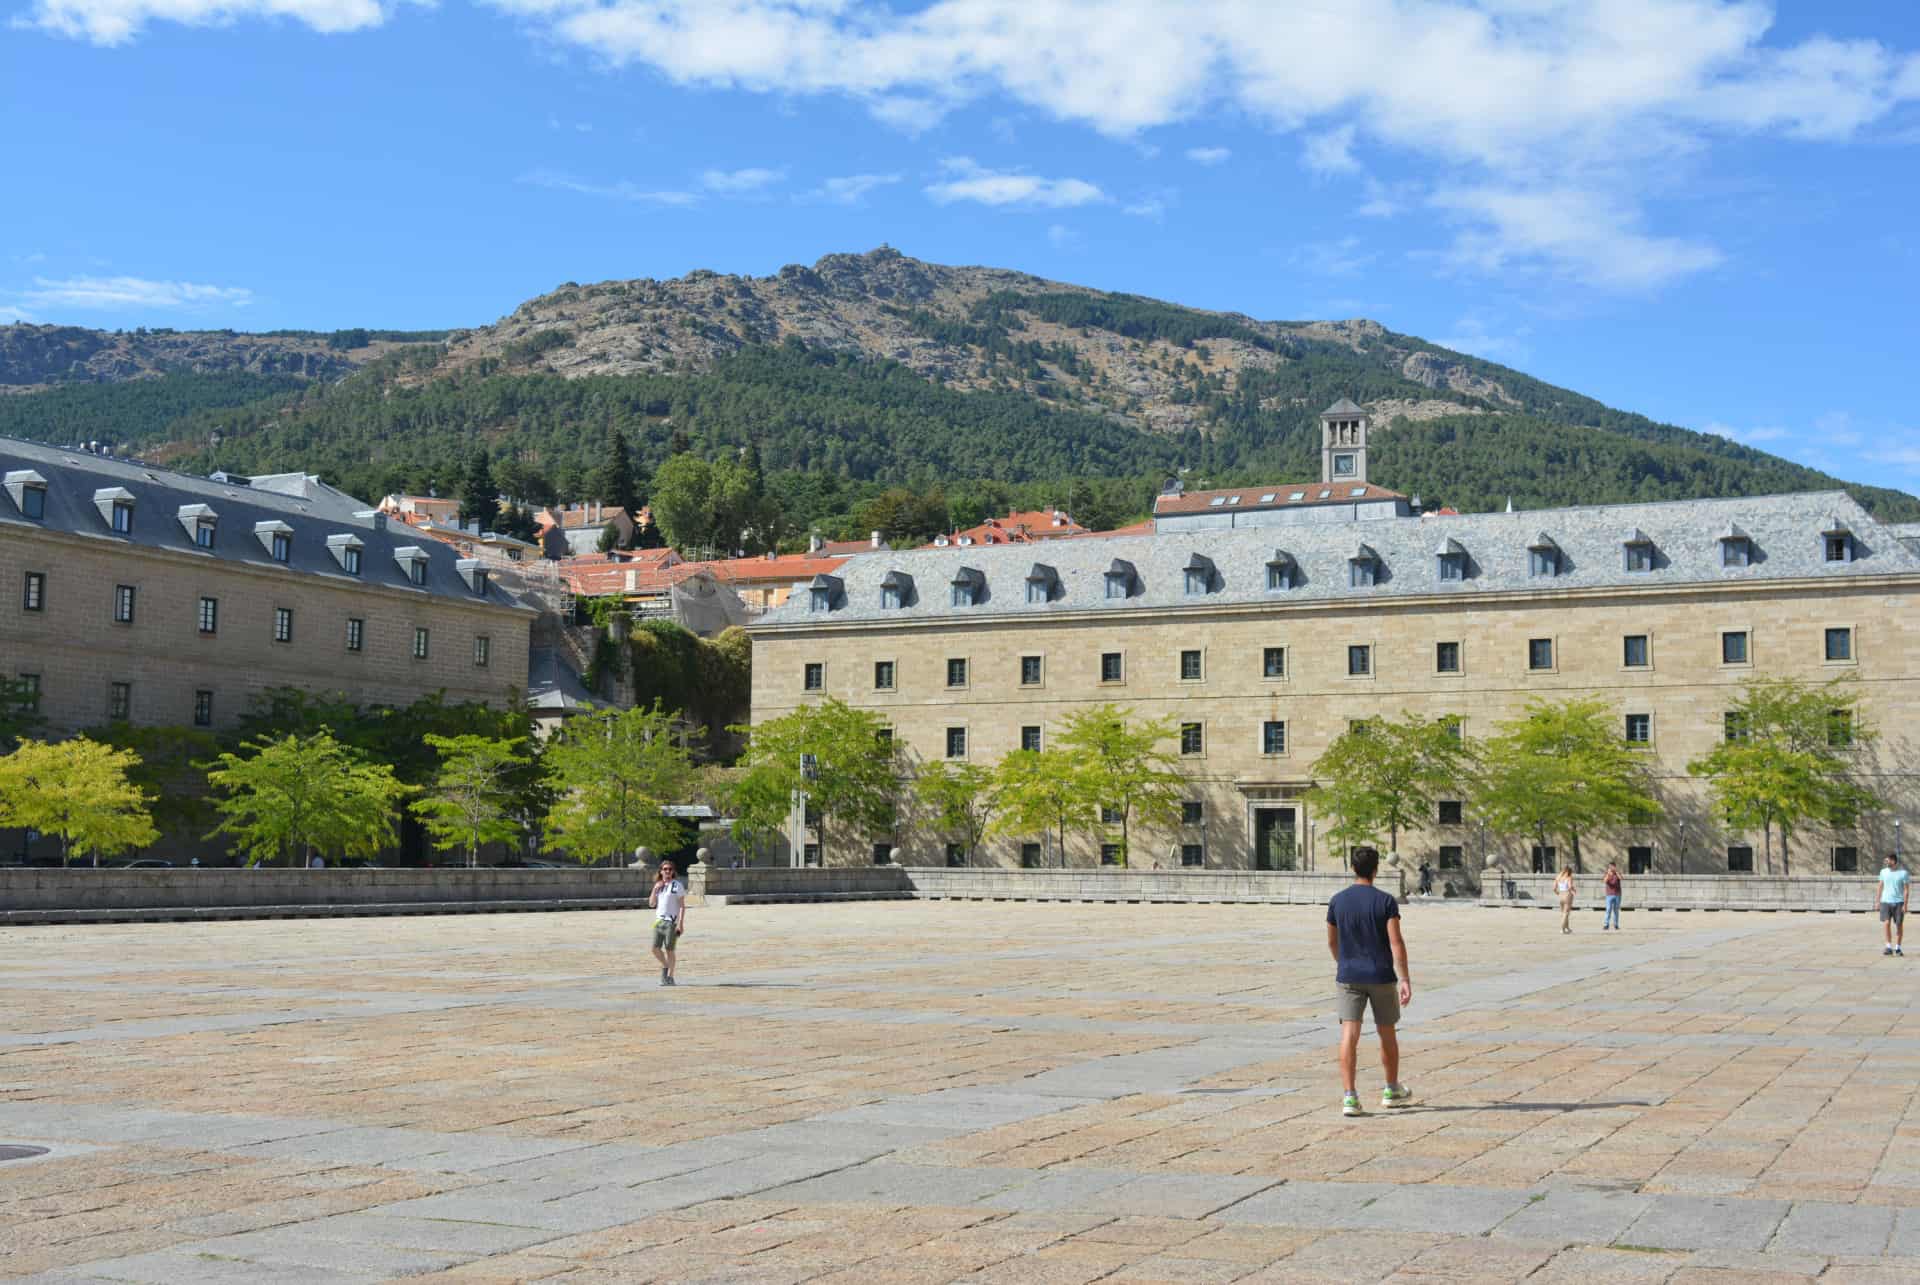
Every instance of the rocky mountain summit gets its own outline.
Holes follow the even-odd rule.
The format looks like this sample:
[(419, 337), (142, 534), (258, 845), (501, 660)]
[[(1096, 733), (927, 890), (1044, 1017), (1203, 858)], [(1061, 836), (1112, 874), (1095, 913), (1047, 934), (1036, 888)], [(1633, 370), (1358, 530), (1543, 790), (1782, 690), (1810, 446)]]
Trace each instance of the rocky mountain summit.
[(108, 383), (154, 377), (168, 373), (287, 375), (309, 379), (337, 379), (357, 369), (375, 350), (370, 346), (347, 350), (331, 347), (323, 335), (260, 335), (227, 331), (134, 330), (109, 332), (72, 326), (21, 324), (0, 325), (0, 392), (26, 392), (69, 383)]

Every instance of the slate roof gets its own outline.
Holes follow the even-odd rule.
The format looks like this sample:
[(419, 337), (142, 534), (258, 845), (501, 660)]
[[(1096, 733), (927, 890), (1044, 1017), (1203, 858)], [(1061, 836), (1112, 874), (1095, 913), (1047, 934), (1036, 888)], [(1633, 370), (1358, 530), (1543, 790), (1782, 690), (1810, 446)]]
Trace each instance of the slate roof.
[(1323, 416), (1365, 414), (1364, 408), (1358, 405), (1348, 398), (1342, 397), (1321, 413)]
[(1346, 481), (1270, 484), (1159, 495), (1156, 499), (1154, 509), (1156, 516), (1346, 505), (1383, 500), (1404, 500), (1405, 495), (1372, 484)]
[[(170, 471), (135, 460), (119, 460), (0, 436), (0, 476), (27, 469), (46, 478), (45, 517), (39, 521), (25, 518), (9, 490), (0, 490), (0, 534), (19, 527), (37, 527), (101, 541), (175, 551), (228, 564), (245, 564), (287, 573), (326, 576), (340, 583), (382, 587), (500, 608), (530, 610), (491, 577), (484, 597), (472, 590), (458, 568), (461, 552), (402, 523), (376, 530), (369, 506), (360, 507), (367, 517), (336, 518), (337, 505)], [(124, 536), (112, 532), (93, 500), (96, 490), (123, 488), (135, 501), (132, 532)], [(215, 547), (199, 550), (178, 515), (182, 506), (205, 505), (217, 515)], [(289, 562), (278, 563), (256, 535), (256, 523), (284, 522), (293, 538)], [(348, 576), (328, 547), (328, 536), (357, 537), (362, 547), (362, 574)], [(419, 548), (428, 564), (425, 586), (414, 586), (394, 556), (396, 548)]]
[[(1672, 502), (1274, 527), (1226, 527), (1051, 544), (1046, 555), (1059, 574), (1060, 591), (1047, 603), (1028, 603), (1024, 585), (1034, 552), (1021, 546), (879, 552), (850, 558), (842, 570), (844, 596), (832, 612), (813, 612), (805, 593), (768, 612), (755, 628), (866, 621), (1011, 618), (1140, 609), (1203, 609), (1244, 604), (1383, 601), (1419, 595), (1458, 595), (1619, 587), (1640, 589), (1801, 579), (1857, 580), (1892, 575), (1920, 575), (1920, 557), (1844, 494), (1832, 492), (1734, 499)], [(881, 609), (879, 584), (888, 571), (904, 571), (922, 584), (946, 584), (963, 565), (982, 570), (988, 588), (979, 606), (955, 608), (946, 594), (924, 594), (905, 608)], [(1854, 562), (1825, 562), (1821, 532), (1835, 515), (1852, 528), (1857, 546)], [(1752, 541), (1751, 565), (1722, 568), (1719, 534), (1735, 521)], [(1528, 551), (1544, 534), (1560, 549), (1560, 576), (1532, 576)], [(1465, 579), (1441, 581), (1435, 550), (1442, 538), (1457, 542), (1466, 555)], [(1348, 568), (1363, 541), (1380, 559), (1378, 584), (1351, 588)], [(1638, 531), (1653, 542), (1654, 570), (1628, 573), (1622, 545)], [(1126, 599), (1106, 598), (1104, 577), (1116, 559), (1132, 565), (1138, 583)], [(1213, 562), (1213, 593), (1187, 595), (1184, 571), (1196, 553)], [(1268, 590), (1266, 567), (1281, 552), (1294, 559), (1293, 588)]]

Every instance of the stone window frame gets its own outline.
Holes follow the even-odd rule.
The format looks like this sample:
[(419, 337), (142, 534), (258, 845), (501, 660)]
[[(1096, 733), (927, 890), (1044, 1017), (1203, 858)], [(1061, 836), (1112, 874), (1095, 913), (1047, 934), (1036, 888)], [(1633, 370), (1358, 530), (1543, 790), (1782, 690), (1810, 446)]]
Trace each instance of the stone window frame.
[[(873, 692), (897, 692), (899, 688), (898, 661), (894, 656), (873, 658)], [(886, 682), (883, 686), (881, 681), (881, 666), (886, 666)]]
[(1436, 865), (1439, 870), (1464, 870), (1464, 844), (1450, 844), (1448, 845), (1439, 845), (1436, 858)]
[[(1859, 846), (1855, 844), (1830, 844), (1830, 869), (1834, 874), (1859, 873)], [(1848, 863), (1842, 865), (1842, 852), (1849, 855)]]
[(419, 661), (425, 661), (430, 659), (430, 628), (426, 626), (415, 626), (411, 654), (412, 659)]
[(810, 694), (823, 693), (826, 689), (827, 668), (824, 660), (803, 661), (802, 684), (802, 692)]
[[(1351, 681), (1373, 681), (1378, 675), (1378, 647), (1376, 639), (1369, 639), (1363, 642), (1351, 642), (1346, 645), (1347, 661), (1342, 676)], [(1356, 673), (1353, 668), (1356, 648), (1361, 650), (1364, 657), (1365, 671)]]
[[(1294, 743), (1289, 733), (1288, 720), (1281, 718), (1263, 719), (1256, 731), (1256, 753), (1264, 759), (1274, 759), (1290, 757)], [(1269, 727), (1277, 725), (1280, 730), (1281, 749), (1270, 751), (1267, 747), (1267, 731)]]
[(199, 595), (196, 618), (197, 632), (203, 636), (211, 637), (218, 635), (219, 598), (208, 595)]
[(113, 600), (112, 615), (113, 624), (130, 625), (136, 622), (138, 586), (124, 583), (115, 584)]
[(273, 610), (272, 640), (277, 644), (290, 644), (293, 639), (293, 609), (289, 607), (275, 606)]
[(194, 701), (191, 720), (193, 726), (208, 727), (213, 725), (213, 704), (215, 692), (211, 689), (196, 689), (194, 693)]
[[(1755, 634), (1750, 624), (1725, 624), (1716, 628), (1715, 634), (1719, 647), (1716, 664), (1719, 669), (1753, 670), (1755, 663)], [(1744, 659), (1733, 661), (1726, 660), (1727, 638), (1736, 635), (1743, 637)]]
[(1206, 822), (1204, 800), (1181, 800), (1181, 819), (1180, 823), (1183, 827), (1204, 826)]
[[(1018, 657), (1019, 667), (1018, 687), (1029, 690), (1044, 690), (1046, 686), (1047, 667), (1044, 653), (1023, 653)], [(1028, 681), (1026, 676), (1027, 664), (1030, 660), (1037, 663), (1039, 676), (1032, 682)]]
[(347, 617), (345, 624), (345, 650), (350, 653), (360, 653), (364, 651), (365, 619), (360, 617)]
[[(1727, 844), (1726, 851), (1727, 873), (1755, 873), (1754, 860), (1754, 847), (1749, 844)], [(1744, 864), (1736, 865), (1736, 853), (1741, 854), (1739, 858)]]
[(24, 573), (22, 591), (22, 611), (40, 613), (45, 612), (47, 572), (27, 569)]
[(491, 650), (491, 636), (484, 634), (476, 634), (474, 638), (473, 665), (477, 668), (490, 668)]
[[(1097, 684), (1103, 687), (1125, 687), (1128, 669), (1126, 648), (1097, 653), (1098, 657)], [(1117, 659), (1119, 666), (1119, 677), (1110, 679), (1106, 677), (1106, 663), (1109, 656)]]
[[(1464, 677), (1466, 673), (1466, 651), (1463, 639), (1441, 639), (1434, 642), (1433, 671), (1434, 676), (1450, 679), (1456, 679)], [(1455, 667), (1451, 669), (1441, 668), (1441, 648), (1449, 645), (1454, 648)]]
[[(1854, 621), (1822, 622), (1821, 629), (1822, 668), (1857, 668), (1859, 664), (1859, 629)], [(1834, 630), (1845, 630), (1848, 654), (1846, 659), (1828, 659), (1828, 634)]]
[(107, 718), (109, 722), (122, 722), (131, 721), (133, 683), (129, 680), (110, 680), (109, 685)]
[[(1654, 733), (1655, 720), (1651, 712), (1628, 711), (1623, 713), (1623, 743), (1636, 750), (1650, 750), (1655, 746)], [(1633, 723), (1635, 719), (1644, 720), (1645, 738), (1637, 740), (1632, 737)]]
[[(1626, 852), (1628, 875), (1636, 875), (1652, 873), (1657, 857), (1655, 846), (1650, 844), (1628, 845)], [(1644, 865), (1637, 862), (1636, 852), (1645, 852)]]
[[(1262, 645), (1262, 681), (1268, 683), (1283, 683), (1291, 681), (1291, 669), (1288, 653), (1289, 649), (1286, 644), (1270, 645)], [(1280, 661), (1279, 674), (1269, 672), (1268, 661), (1272, 653), (1277, 653)]]
[(1204, 842), (1198, 843), (1181, 843), (1180, 848), (1180, 859), (1182, 868), (1204, 869), (1206, 858), (1206, 846)]
[(1099, 845), (1098, 864), (1103, 867), (1125, 868), (1125, 855), (1123, 845), (1116, 841), (1102, 841)]
[[(1038, 752), (1044, 748), (1044, 724), (1022, 724), (1019, 731), (1019, 750)], [(1030, 731), (1034, 742), (1030, 747), (1028, 743)]]
[[(1207, 667), (1207, 647), (1179, 648), (1177, 660), (1176, 682), (1186, 686), (1200, 685), (1206, 683)], [(1199, 672), (1190, 677), (1186, 673), (1188, 657), (1194, 658)]]
[[(971, 689), (972, 668), (970, 654), (960, 656), (949, 656), (945, 658), (943, 674), (945, 691), (962, 691)], [(957, 683), (953, 681), (955, 663), (961, 667), (960, 672), (961, 681)]]
[[(1020, 841), (1017, 847), (1016, 857), (1020, 868), (1043, 868), (1045, 859), (1044, 845), (1038, 842)], [(1028, 860), (1031, 855), (1032, 861)]]
[[(1453, 798), (1453, 799), (1435, 799), (1435, 826), (1465, 826), (1465, 799)], [(1450, 804), (1453, 811), (1452, 819), (1448, 819), (1447, 810)]]
[[(1537, 675), (1557, 675), (1561, 669), (1561, 641), (1558, 633), (1549, 633), (1541, 635), (1528, 635), (1525, 656), (1525, 673), (1530, 676)], [(1549, 649), (1549, 664), (1545, 666), (1535, 666), (1534, 661), (1534, 645), (1541, 642), (1546, 643)]]
[(22, 690), (21, 698), (17, 707), (26, 712), (37, 712), (41, 707), (43, 692), (43, 681), (41, 671), (18, 671), (16, 677)]
[[(962, 762), (969, 760), (972, 743), (969, 723), (963, 722), (944, 725), (942, 747), (944, 760)], [(954, 735), (957, 731), (959, 735), (960, 753), (954, 753)]]
[[(1654, 651), (1654, 632), (1649, 629), (1638, 633), (1622, 634), (1618, 668), (1621, 672), (1630, 673), (1652, 672), (1656, 667)], [(1646, 663), (1638, 665), (1629, 664), (1627, 660), (1627, 641), (1633, 638), (1642, 639)]]
[[(1204, 759), (1207, 755), (1207, 746), (1206, 721), (1203, 719), (1181, 720), (1178, 731), (1179, 747), (1179, 757), (1186, 759)], [(1192, 750), (1187, 749), (1190, 730), (1194, 734), (1198, 747)]]

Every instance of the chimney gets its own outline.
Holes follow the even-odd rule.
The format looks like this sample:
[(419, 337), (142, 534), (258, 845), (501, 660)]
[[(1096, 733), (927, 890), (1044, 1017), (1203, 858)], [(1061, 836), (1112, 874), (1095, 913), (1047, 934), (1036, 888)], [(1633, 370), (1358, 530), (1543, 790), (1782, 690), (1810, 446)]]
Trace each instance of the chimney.
[(815, 554), (820, 553), (824, 547), (824, 542), (821, 536), (817, 532), (810, 534), (809, 545), (809, 552)]
[(882, 534), (878, 529), (870, 532), (870, 548), (875, 549), (880, 549), (883, 543), (882, 538)]

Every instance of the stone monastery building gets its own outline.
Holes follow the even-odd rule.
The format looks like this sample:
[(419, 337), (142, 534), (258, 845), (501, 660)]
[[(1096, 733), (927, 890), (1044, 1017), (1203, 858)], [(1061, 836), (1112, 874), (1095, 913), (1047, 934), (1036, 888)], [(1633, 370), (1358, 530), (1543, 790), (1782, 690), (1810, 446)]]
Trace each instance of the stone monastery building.
[[(1684, 766), (1726, 736), (1726, 713), (1752, 676), (1858, 680), (1862, 713), (1880, 733), (1859, 771), (1894, 808), (1845, 828), (1797, 832), (1793, 873), (1870, 870), (1917, 811), (1913, 772), (1920, 726), (1920, 554), (1841, 492), (1464, 515), (1419, 513), (1417, 503), (1367, 482), (1369, 418), (1348, 400), (1324, 411), (1321, 482), (1162, 495), (1151, 534), (858, 554), (755, 624), (752, 716), (755, 723), (829, 696), (883, 715), (908, 758), (995, 761), (1011, 750), (1043, 747), (1070, 712), (1109, 701), (1179, 725), (1178, 757), (1190, 783), (1180, 824), (1133, 839), (1133, 866), (1320, 869), (1339, 865), (1307, 798), (1313, 761), (1354, 721), (1411, 712), (1458, 719), (1465, 735), (1484, 736), (1536, 698), (1602, 697), (1617, 709), (1622, 738), (1647, 752), (1666, 810), (1660, 820), (1583, 842), (1590, 869), (1610, 859), (1636, 871), (1766, 871), (1761, 835), (1726, 831)], [(1462, 800), (1443, 800), (1426, 828), (1402, 839), (1402, 856), (1469, 887), (1490, 856), (1510, 869), (1552, 865), (1559, 857), (1483, 831)], [(915, 865), (959, 859), (945, 835), (918, 832), (871, 837)], [(988, 840), (975, 860), (1005, 866), (1056, 862), (1039, 836)], [(1088, 865), (1118, 856), (1115, 844), (1069, 838), (1068, 864)]]

